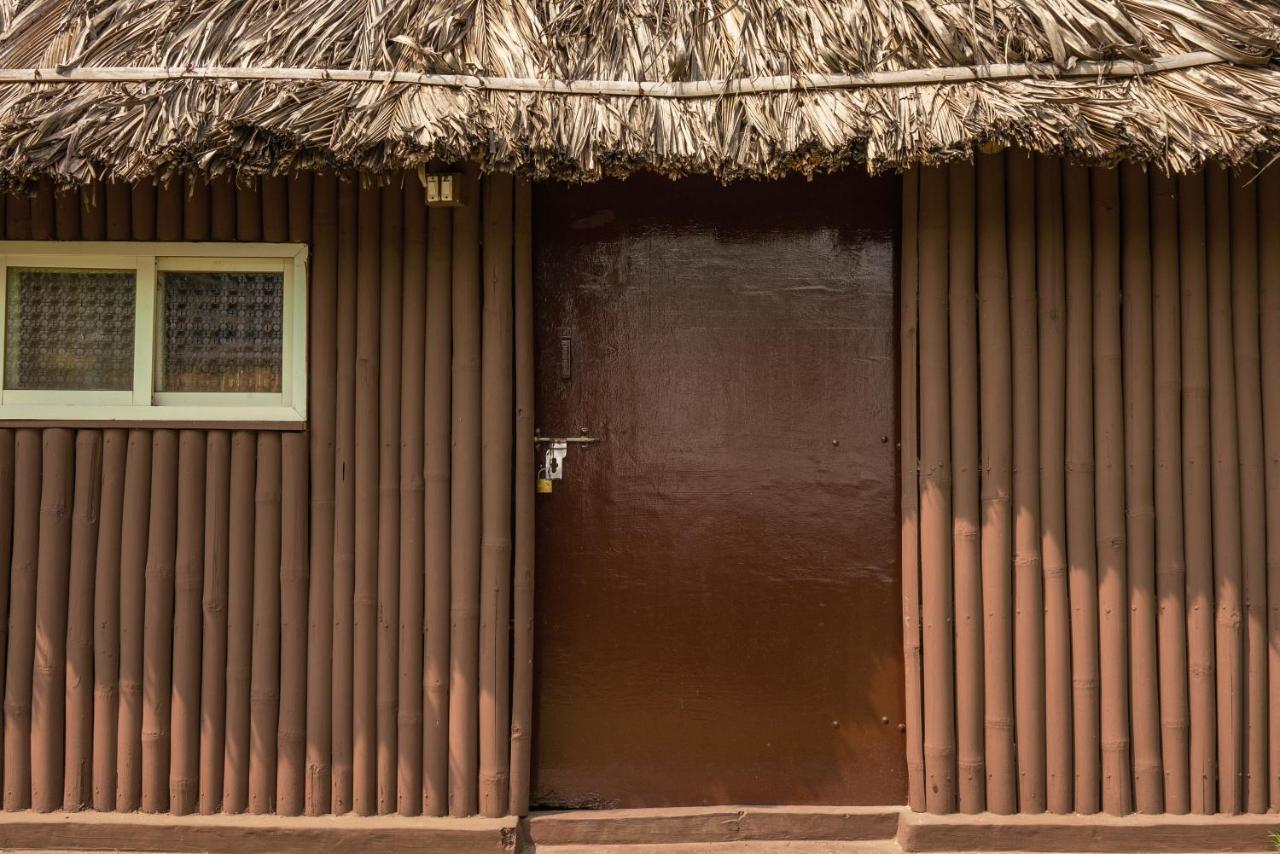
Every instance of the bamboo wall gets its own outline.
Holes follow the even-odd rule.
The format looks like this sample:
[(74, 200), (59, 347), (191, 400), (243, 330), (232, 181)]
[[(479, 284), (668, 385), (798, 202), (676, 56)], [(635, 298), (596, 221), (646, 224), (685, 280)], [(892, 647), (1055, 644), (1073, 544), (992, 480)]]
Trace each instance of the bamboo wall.
[(43, 424), (0, 429), (0, 654), (4, 685), (3, 808), (191, 812), (502, 815), (527, 811), (532, 611), (532, 344), (529, 186), (500, 175), (471, 190), (466, 207), (427, 209), (416, 177), (381, 188), (322, 174), (235, 185), (226, 181), (95, 187), (4, 198), (4, 235), (9, 239), (288, 241), (309, 242), (309, 419), (306, 430), (205, 429), (200, 425), (105, 429)]
[(1201, 174), (1174, 179), (1135, 167), (1092, 169), (1011, 153), (979, 156), (977, 164), (914, 170), (905, 180), (902, 315), (902, 532), (910, 806), (931, 812), (1236, 813), (1280, 810), (1280, 533), (1280, 172), (1273, 168), (1254, 181), (1211, 167)]

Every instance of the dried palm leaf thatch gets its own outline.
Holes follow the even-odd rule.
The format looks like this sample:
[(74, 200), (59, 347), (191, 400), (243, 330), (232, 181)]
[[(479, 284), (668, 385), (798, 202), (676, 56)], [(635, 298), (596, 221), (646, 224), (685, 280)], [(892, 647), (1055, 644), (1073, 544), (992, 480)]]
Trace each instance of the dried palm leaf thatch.
[(263, 172), (326, 166), (382, 172), (432, 160), (478, 159), (487, 168), (579, 180), (649, 168), (671, 175), (706, 171), (724, 179), (832, 169), (862, 159), (872, 171), (967, 157), (978, 143), (1015, 145), (1098, 163), (1129, 157), (1184, 172), (1212, 159), (1238, 164), (1280, 148), (1280, 8), (1276, 0), (342, 0), (0, 0), (0, 184), (22, 184), (43, 173), (68, 184), (105, 176), (128, 180), (175, 169)]

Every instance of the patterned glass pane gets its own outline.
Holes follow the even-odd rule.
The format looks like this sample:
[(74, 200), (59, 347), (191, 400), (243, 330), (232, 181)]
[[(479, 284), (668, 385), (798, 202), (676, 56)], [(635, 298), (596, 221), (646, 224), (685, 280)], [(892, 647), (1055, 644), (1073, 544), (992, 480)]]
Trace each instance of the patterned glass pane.
[(5, 388), (27, 390), (130, 390), (133, 382), (135, 296), (135, 273), (131, 271), (9, 267), (5, 319)]
[(169, 272), (159, 274), (160, 324), (160, 357), (156, 372), (156, 390), (167, 392), (281, 392), (283, 341), (283, 274), (276, 272)]

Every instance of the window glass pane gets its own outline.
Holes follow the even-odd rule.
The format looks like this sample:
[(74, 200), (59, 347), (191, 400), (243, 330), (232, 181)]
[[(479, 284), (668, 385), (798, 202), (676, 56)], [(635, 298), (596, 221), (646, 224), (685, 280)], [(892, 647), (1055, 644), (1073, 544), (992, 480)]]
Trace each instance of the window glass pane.
[(8, 271), (5, 320), (5, 388), (23, 390), (128, 390), (132, 388), (134, 352), (135, 271), (11, 267)]
[(156, 369), (156, 390), (167, 392), (281, 392), (283, 329), (283, 275), (278, 272), (185, 272), (169, 271), (159, 273), (160, 356)]

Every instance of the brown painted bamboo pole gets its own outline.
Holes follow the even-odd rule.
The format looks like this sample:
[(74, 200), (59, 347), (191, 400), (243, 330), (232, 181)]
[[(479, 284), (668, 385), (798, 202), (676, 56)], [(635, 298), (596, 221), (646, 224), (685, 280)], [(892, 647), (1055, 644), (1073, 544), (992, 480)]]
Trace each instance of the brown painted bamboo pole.
[[(6, 680), (4, 668), (7, 662), (10, 612), (10, 583), (12, 579), (12, 550), (15, 513), (14, 454), (14, 431), (10, 429), (0, 429), (0, 690), (3, 690)], [(4, 723), (2, 705), (0, 705), (0, 807), (3, 807), (3, 769)]]
[(957, 799), (960, 812), (975, 813), (985, 810), (985, 764), (983, 758), (982, 574), (979, 513), (977, 317), (975, 276), (976, 270), (976, 177), (973, 164), (963, 163), (948, 167), (949, 279), (948, 298), (951, 374), (950, 379), (953, 519), (952, 526), (955, 597), (955, 656), (957, 756)]
[(1098, 583), (1093, 511), (1093, 254), (1088, 169), (1068, 164), (1062, 170), (1062, 203), (1065, 213), (1064, 233), (1066, 250), (1066, 404), (1055, 417), (1071, 414), (1066, 421), (1066, 561), (1071, 612), (1071, 690), (1075, 777), (1075, 811), (1081, 813), (1098, 813), (1098, 794), (1101, 790), (1098, 693)]
[(514, 461), (515, 467), (513, 587), (513, 658), (510, 748), (510, 790), (509, 813), (524, 816), (530, 811), (534, 622), (535, 469), (533, 439), (534, 435), (534, 331), (533, 312), (532, 185), (527, 179), (517, 178), (514, 191), (513, 279), (514, 283), (514, 380), (515, 386)]
[[(1280, 575), (1280, 241), (1265, 238), (1259, 242), (1259, 313), (1265, 465), (1266, 507), (1266, 565), (1269, 584), (1268, 592), (1269, 769), (1269, 805), (1272, 810), (1280, 810), (1280, 702), (1275, 695), (1280, 692), (1280, 583), (1274, 582)], [(1267, 168), (1259, 179), (1258, 202), (1259, 232), (1268, 235), (1280, 234), (1280, 173)]]
[(1045, 750), (1045, 808), (1058, 813), (1071, 811), (1073, 782), (1079, 810), (1092, 811), (1088, 794), (1081, 798), (1081, 774), (1088, 774), (1089, 764), (1071, 749), (1090, 742), (1079, 728), (1088, 724), (1088, 695), (1093, 689), (1086, 669), (1097, 660), (1084, 646), (1076, 656), (1080, 636), (1075, 587), (1091, 574), (1092, 560), (1085, 561), (1076, 545), (1081, 514), (1073, 512), (1080, 495), (1080, 474), (1092, 461), (1082, 455), (1079, 405), (1087, 417), (1089, 400), (1079, 400), (1081, 389), (1087, 394), (1090, 376), (1079, 369), (1082, 359), (1087, 365), (1087, 323), (1081, 323), (1080, 301), (1082, 293), (1088, 316), (1087, 264), (1088, 260), (1087, 226), (1081, 233), (1080, 220), (1087, 219), (1087, 184), (1081, 189), (1082, 172), (1071, 166), (1064, 170), (1057, 157), (1037, 157), (1037, 243), (1036, 248), (1039, 331), (1039, 442), (1041, 550), (1044, 585), (1044, 653), (1046, 720)]
[(250, 704), (252, 645), (255, 535), (255, 500), (257, 437), (252, 431), (236, 431), (231, 436), (229, 494), (227, 607), (227, 657), (225, 675), (225, 691), (226, 701), (222, 812), (243, 813), (248, 805), (250, 735)]
[[(152, 439), (150, 430), (131, 430), (128, 437), (122, 512), (123, 525), (120, 551), (119, 696), (116, 791), (116, 810), (125, 812), (138, 810), (141, 803), (142, 775), (141, 741), (145, 579), (149, 522), (152, 460)], [(137, 213), (139, 206), (135, 196), (133, 210)]]
[(130, 238), (132, 225), (130, 185), (121, 181), (112, 180), (105, 182), (105, 240), (125, 240)]
[(1208, 322), (1205, 201), (1205, 179), (1203, 173), (1180, 178), (1179, 205), (1179, 230), (1181, 298), (1183, 443), (1182, 453), (1186, 578), (1190, 729), (1189, 783), (1191, 812), (1212, 815), (1217, 810), (1217, 784), (1212, 525), (1210, 489), (1210, 453)]
[(55, 204), (55, 191), (51, 178), (45, 177), (37, 180), (34, 193), (31, 197), (29, 202), (31, 223), (30, 227), (32, 239), (57, 239)]
[(141, 809), (145, 812), (163, 812), (169, 809), (169, 773), (171, 753), (170, 722), (177, 512), (178, 436), (173, 430), (156, 430), (153, 435), (150, 505), (145, 582), (143, 638), (142, 729), (142, 794)]
[(199, 797), (200, 716), (203, 572), (206, 483), (206, 436), (202, 431), (182, 430), (178, 439), (177, 529), (174, 571), (173, 662), (171, 719), (172, 753), (169, 775), (169, 809), (178, 816), (195, 812)]
[(79, 232), (84, 240), (101, 240), (105, 238), (106, 232), (106, 220), (105, 187), (104, 183), (100, 181), (94, 181), (81, 189), (81, 204), (79, 210)]
[(90, 204), (95, 190), (93, 183), (80, 188), (65, 188), (53, 189), (45, 182), (41, 182), (34, 197), (30, 199), (31, 211), (31, 231), (33, 239), (81, 239), (80, 223), (82, 206)]
[(1189, 772), (1186, 578), (1183, 541), (1182, 471), (1180, 282), (1179, 278), (1177, 189), (1173, 178), (1155, 171), (1151, 176), (1151, 218), (1154, 391), (1155, 516), (1156, 520), (1156, 589), (1159, 603), (1158, 624), (1159, 699), (1165, 812), (1184, 815), (1190, 809)]
[(14, 456), (14, 516), (8, 623), (8, 637), (4, 701), (4, 809), (10, 812), (31, 807), (32, 700), (37, 598), (37, 567), (40, 519), (43, 450), (40, 430), (21, 429), (16, 432)]
[(397, 809), (403, 815), (419, 815), (422, 809), (423, 718), (424, 496), (424, 430), (427, 210), (420, 181), (410, 176), (403, 189), (403, 279), (401, 351), (399, 507), (400, 511), (399, 598)]
[(156, 240), (156, 231), (157, 193), (155, 184), (148, 179), (132, 184), (130, 205), (131, 227), (132, 239), (141, 241)]
[(452, 211), (440, 207), (428, 209), (426, 366), (425, 439), (425, 593), (424, 620), (426, 633), (424, 662), (424, 814), (443, 817), (448, 811), (450, 631), (450, 510), (452, 331)]
[(311, 240), (313, 235), (314, 203), (315, 180), (317, 176), (310, 172), (292, 172), (287, 179), (287, 238), (290, 242), (305, 243)]
[(263, 239), (263, 214), (261, 182), (259, 178), (239, 176), (235, 187), (235, 239), (242, 241), (258, 241)]
[(156, 221), (155, 226), (156, 239), (163, 241), (175, 241), (183, 239), (184, 229), (184, 182), (180, 175), (170, 174), (161, 180), (157, 188), (155, 214)]
[(118, 719), (118, 688), (120, 649), (120, 568), (127, 439), (125, 430), (104, 430), (101, 448), (102, 481), (100, 486), (99, 523), (94, 562), (93, 646), (94, 668), (92, 759), (92, 808), (99, 811), (113, 811), (116, 803), (116, 762)]
[[(449, 751), (449, 799), (451, 816), (465, 816), (477, 813), (478, 713), (477, 677), (478, 671), (481, 496), (480, 486), (481, 448), (480, 329), (479, 204), (475, 203), (455, 209), (452, 236), (453, 318), (451, 508), (451, 605)], [(480, 181), (474, 169), (465, 178), (472, 199), (480, 199)]]
[(379, 390), (380, 258), (379, 251), (380, 193), (377, 187), (361, 186), (358, 201), (358, 262), (356, 348), (355, 497), (354, 693), (353, 800), (354, 810), (363, 816), (377, 812), (377, 694), (378, 525), (379, 437)]
[(403, 201), (401, 188), (395, 182), (382, 188), (379, 239), (380, 300), (378, 394), (379, 416), (378, 426), (377, 637), (377, 758), (377, 814), (385, 814), (396, 811), (397, 733), (399, 587), (400, 583), (400, 436), (402, 273), (403, 261), (401, 253)]
[(335, 455), (337, 348), (337, 179), (332, 173), (315, 175), (312, 212), (313, 256), (311, 267), (310, 298), (312, 319), (309, 339), (310, 381), (311, 460), (310, 581), (308, 609), (307, 670), (307, 746), (305, 799), (307, 815), (323, 815), (331, 810), (332, 682), (334, 595)]
[(307, 604), (309, 577), (308, 552), (308, 437), (303, 432), (288, 432), (281, 436), (282, 456), (280, 571), (279, 679), (280, 689), (279, 718), (277, 727), (276, 813), (291, 816), (301, 815), (304, 807), (305, 782), (307, 671)]
[(483, 317), (481, 384), (482, 413), (482, 510), (479, 690), (479, 806), (481, 814), (492, 818), (506, 814), (509, 783), (509, 631), (511, 539), (513, 392), (512, 236), (513, 180), (509, 174), (495, 173), (486, 177), (483, 210)]
[[(11, 194), (6, 197), (4, 208), (6, 238), (10, 240), (28, 240), (34, 238), (31, 211), (31, 198), (24, 194)], [(43, 233), (40, 238), (45, 239), (52, 238), (53, 234)]]
[(1212, 527), (1215, 604), (1215, 649), (1217, 682), (1219, 811), (1231, 815), (1242, 810), (1245, 729), (1240, 522), (1240, 486), (1234, 358), (1232, 337), (1229, 178), (1224, 169), (1212, 167), (1206, 170), (1208, 245), (1209, 353), (1211, 381), (1209, 391), (1212, 456)]
[(64, 427), (43, 430), (42, 484), (40, 502), (36, 591), (35, 637), (31, 707), (31, 807), (38, 812), (49, 812), (61, 806), (64, 748), (66, 636), (74, 477), (73, 433)]
[(224, 430), (208, 432), (206, 443), (202, 601), (199, 773), (199, 810), (203, 815), (219, 812), (223, 802), (223, 776), (226, 738), (228, 627), (228, 580), (229, 576), (231, 452), (230, 433)]
[[(282, 468), (281, 503), (279, 713), (276, 735), (276, 786), (275, 811), (282, 815), (301, 815), (305, 804), (305, 791), (308, 637), (309, 553), (308, 545), (309, 483), (308, 435), (293, 431), (282, 436)], [(286, 224), (287, 230), (271, 229), (269, 235), (303, 244), (310, 240), (310, 180), (308, 175), (306, 192), (299, 189), (302, 181), (295, 178), (287, 179), (283, 200), (273, 194), (264, 199), (264, 218)]]
[[(1037, 280), (1036, 161), (1012, 151), (1006, 158), (1007, 177), (1010, 304), (1009, 325), (1012, 353), (1011, 364), (1014, 489), (1014, 649), (1044, 649), (1044, 586), (1041, 557), (1041, 505), (1039, 473), (1039, 365)], [(1014, 656), (1014, 724), (1018, 780), (1018, 807), (1022, 812), (1037, 813), (1046, 809), (1046, 703), (1045, 656)], [(1042, 268), (1046, 287), (1061, 295), (1061, 249), (1054, 253), (1051, 233), (1046, 232)], [(1070, 807), (1070, 745), (1059, 743), (1054, 748), (1056, 789)]]
[(283, 175), (265, 175), (260, 179), (261, 223), (261, 239), (267, 242), (282, 242), (287, 239), (289, 222), (288, 213), (288, 181)]
[(1130, 670), (1132, 683), (1133, 770), (1135, 810), (1150, 814), (1163, 812), (1163, 802), (1156, 612), (1153, 384), (1151, 252), (1148, 179), (1144, 167), (1133, 163), (1122, 166), (1122, 252), (1124, 441), (1127, 535)]
[(1012, 454), (1010, 301), (1006, 235), (1004, 154), (994, 154), (977, 157), (977, 260), (979, 299), (978, 321), (981, 459), (981, 546), (982, 576), (986, 794), (987, 809), (1000, 815), (1016, 811), (1016, 781), (1014, 761), (1012, 548), (1011, 502)]
[(1094, 430), (1096, 447), (1096, 521), (1101, 694), (1102, 808), (1113, 815), (1125, 815), (1133, 809), (1132, 776), (1130, 757), (1128, 639), (1128, 589), (1126, 555), (1124, 432), (1120, 316), (1120, 195), (1117, 169), (1091, 169), (1093, 244), (1094, 318), (1093, 363), (1095, 386)]
[(952, 610), (953, 596), (949, 377), (947, 300), (948, 260), (947, 173), (939, 168), (924, 168), (921, 173), (920, 218), (919, 222), (921, 489), (922, 618), (924, 665), (924, 744), (927, 810), (938, 814), (955, 810), (955, 739)]
[(1269, 803), (1268, 760), (1268, 698), (1267, 597), (1265, 490), (1259, 328), (1257, 187), (1250, 177), (1240, 176), (1232, 182), (1230, 193), (1230, 225), (1234, 355), (1239, 446), (1241, 569), (1243, 580), (1246, 655), (1244, 683), (1245, 701), (1245, 728), (1244, 809), (1252, 813), (1266, 813)]
[(900, 461), (901, 541), (905, 699), (906, 761), (908, 776), (908, 805), (913, 811), (922, 812), (926, 809), (923, 748), (922, 663), (921, 613), (920, 602), (918, 399), (918, 369), (919, 213), (920, 171), (918, 167), (908, 171), (903, 177), (902, 246), (901, 266), (900, 393), (901, 432)]
[(94, 704), (94, 579), (102, 479), (102, 434), (95, 430), (78, 430), (75, 437), (75, 474), (72, 510), (66, 641), (65, 704), (65, 753), (63, 775), (62, 808), (68, 811), (80, 810), (91, 804)]
[(203, 176), (195, 175), (186, 177), (178, 187), (182, 192), (183, 210), (183, 239), (187, 241), (204, 241), (210, 239), (211, 217), (211, 197), (209, 184)]
[(230, 241), (236, 239), (236, 217), (237, 209), (236, 190), (233, 177), (226, 174), (210, 178), (210, 194), (211, 206), (210, 225), (211, 239), (218, 241)]
[(260, 432), (257, 438), (257, 463), (254, 498), (253, 603), (249, 745), (248, 812), (254, 814), (266, 814), (275, 810), (280, 658), (281, 484), (282, 470), (280, 434), (273, 432)]
[(355, 466), (357, 298), (358, 281), (357, 258), (357, 188), (353, 181), (342, 179), (338, 185), (337, 256), (337, 348), (335, 420), (334, 558), (332, 651), (332, 684), (331, 811), (336, 814), (345, 814), (353, 808), (353, 746), (354, 560), (356, 519)]

